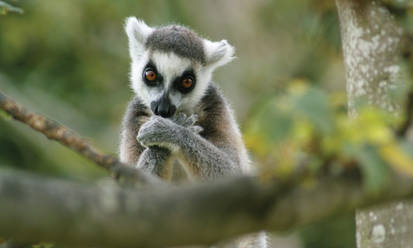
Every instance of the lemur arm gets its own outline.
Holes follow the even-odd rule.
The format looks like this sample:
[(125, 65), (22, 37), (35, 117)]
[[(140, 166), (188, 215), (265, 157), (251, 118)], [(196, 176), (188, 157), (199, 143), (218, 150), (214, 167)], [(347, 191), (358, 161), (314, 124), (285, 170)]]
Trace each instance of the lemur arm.
[(147, 148), (140, 154), (139, 159), (137, 163), (137, 168), (141, 168), (144, 171), (150, 174), (159, 176), (161, 178), (165, 179), (169, 179), (171, 175), (171, 164), (169, 163), (171, 152), (167, 149), (157, 146), (152, 146)]
[(123, 119), (121, 140), (120, 143), (120, 157), (121, 161), (130, 165), (143, 169), (143, 170), (161, 177), (167, 177), (168, 167), (167, 161), (170, 156), (170, 152), (164, 148), (156, 147), (144, 148), (137, 140), (137, 136), (141, 126), (150, 119), (151, 114), (148, 108), (140, 102), (139, 98), (135, 97), (128, 105), (127, 110)]
[(179, 146), (178, 154), (180, 158), (192, 173), (192, 176), (202, 179), (214, 179), (226, 175), (241, 174), (240, 165), (235, 163), (223, 148), (219, 148), (215, 145), (198, 134), (197, 134), (186, 128), (181, 128), (174, 142)]
[(224, 150), (219, 148), (209, 141), (199, 135), (189, 127), (179, 125), (170, 120), (157, 116), (153, 116), (151, 120), (142, 125), (138, 134), (138, 141), (146, 147), (157, 146), (163, 147), (178, 155), (187, 166), (192, 175), (190, 176), (198, 177), (201, 179), (213, 179), (225, 175), (232, 175), (241, 173), (241, 169)]
[(127, 107), (127, 109), (122, 122), (122, 130), (120, 144), (120, 160), (123, 162), (132, 166), (135, 166), (138, 160), (140, 155), (145, 149), (136, 139), (139, 130), (142, 124), (149, 120), (150, 114), (147, 109), (140, 101), (136, 96), (135, 98), (130, 101)]

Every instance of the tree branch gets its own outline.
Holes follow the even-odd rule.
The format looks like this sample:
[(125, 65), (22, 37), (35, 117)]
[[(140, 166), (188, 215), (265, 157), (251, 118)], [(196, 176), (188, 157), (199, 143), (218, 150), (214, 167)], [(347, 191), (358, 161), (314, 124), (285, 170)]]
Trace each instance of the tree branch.
[(0, 10), (2, 10), (2, 14), (7, 14), (7, 12), (15, 12), (21, 14), (25, 13), (24, 12), (23, 9), (16, 7), (3, 1), (0, 1)]
[(411, 90), (407, 95), (407, 99), (405, 109), (404, 108), (405, 114), (405, 119), (403, 123), (402, 123), (400, 127), (396, 132), (397, 135), (401, 137), (405, 137), (406, 136), (409, 129), (410, 128), (412, 127), (413, 123), (413, 90)]
[(271, 230), (284, 231), (365, 206), (413, 195), (413, 181), (399, 176), (393, 178), (389, 188), (385, 188), (378, 194), (372, 195), (364, 191), (357, 179), (346, 177), (326, 177), (311, 185), (292, 182), (274, 182), (263, 184), (253, 177), (234, 178), (207, 184), (188, 185), (184, 187), (164, 188), (156, 188), (149, 190), (134, 191), (120, 188), (116, 184), (86, 185), (58, 180), (46, 179), (22, 174), (0, 173), (0, 236), (13, 238), (20, 241), (47, 241), (70, 245), (129, 248), (130, 247), (158, 247), (200, 244), (211, 244), (243, 234), (263, 230)]
[(49, 139), (54, 140), (67, 147), (77, 152), (83, 156), (94, 162), (98, 165), (112, 172), (115, 178), (129, 184), (137, 182), (144, 184), (148, 183), (159, 182), (155, 178), (125, 164), (119, 161), (119, 159), (111, 155), (105, 154), (97, 150), (84, 139), (71, 130), (55, 121), (47, 118), (35, 113), (31, 112), (8, 97), (1, 92), (0, 93), (0, 109), (2, 109), (9, 115), (15, 119), (29, 126), (33, 129), (45, 135)]

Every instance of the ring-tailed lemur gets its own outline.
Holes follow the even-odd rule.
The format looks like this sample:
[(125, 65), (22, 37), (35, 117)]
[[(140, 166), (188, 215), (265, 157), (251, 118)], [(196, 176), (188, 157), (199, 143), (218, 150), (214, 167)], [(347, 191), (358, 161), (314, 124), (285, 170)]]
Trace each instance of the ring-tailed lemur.
[[(129, 105), (123, 120), (120, 150), (120, 159), (127, 164), (133, 164), (145, 171), (159, 176), (165, 179), (170, 179), (171, 162), (178, 160), (190, 178), (198, 180), (208, 180), (230, 175), (249, 173), (250, 167), (248, 156), (237, 124), (234, 119), (232, 111), (217, 87), (211, 81), (212, 72), (217, 68), (233, 60), (234, 48), (225, 41), (214, 42), (200, 38), (197, 34), (185, 27), (176, 25), (154, 28), (147, 26), (144, 22), (133, 17), (129, 17), (126, 21), (125, 29), (129, 40), (129, 50), (132, 62), (130, 75), (132, 88), (136, 95)], [(236, 247), (265, 247), (265, 238), (263, 233), (243, 240), (244, 245)]]

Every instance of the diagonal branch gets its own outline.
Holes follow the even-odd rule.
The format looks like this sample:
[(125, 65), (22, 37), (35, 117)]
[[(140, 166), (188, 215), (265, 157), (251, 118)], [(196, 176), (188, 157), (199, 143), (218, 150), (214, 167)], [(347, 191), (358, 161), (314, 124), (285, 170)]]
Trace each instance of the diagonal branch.
[(54, 140), (67, 147), (77, 152), (83, 156), (94, 162), (98, 165), (112, 172), (115, 178), (120, 179), (126, 179), (130, 183), (134, 181), (141, 183), (148, 183), (157, 181), (155, 178), (143, 173), (139, 170), (128, 166), (119, 161), (119, 159), (111, 155), (105, 154), (97, 150), (84, 139), (71, 130), (55, 121), (30, 111), (25, 108), (7, 96), (0, 92), (0, 109), (2, 109), (9, 115), (15, 119), (29, 126), (33, 129), (45, 135), (49, 139)]
[(3, 1), (0, 1), (0, 10), (1, 10), (3, 14), (7, 14), (7, 12), (15, 12), (19, 14), (23, 14), (24, 13), (23, 9), (16, 7)]

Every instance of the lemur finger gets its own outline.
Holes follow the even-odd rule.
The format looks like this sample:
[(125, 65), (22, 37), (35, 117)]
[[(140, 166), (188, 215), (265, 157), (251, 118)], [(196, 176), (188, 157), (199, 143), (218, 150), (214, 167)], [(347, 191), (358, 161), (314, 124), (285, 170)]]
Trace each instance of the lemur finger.
[(141, 142), (141, 136), (139, 136), (139, 133), (136, 137), (136, 139), (140, 145), (141, 145), (146, 148), (147, 148), (147, 147), (144, 142)]
[(193, 126), (198, 120), (198, 116), (197, 114), (193, 114), (185, 120), (184, 126), (187, 127)]
[(149, 121), (155, 121), (157, 119), (164, 118), (162, 117), (157, 115), (153, 115), (151, 116)]
[(195, 125), (193, 126), (188, 127), (188, 129), (195, 133), (199, 134), (200, 133), (203, 131), (203, 128), (200, 126)]
[(176, 123), (177, 124), (182, 125), (186, 119), (187, 117), (185, 113), (181, 112), (177, 113), (172, 119), (172, 121)]
[(178, 118), (179, 124), (183, 124), (187, 118), (187, 115), (185, 113), (181, 112), (178, 117), (179, 119)]

